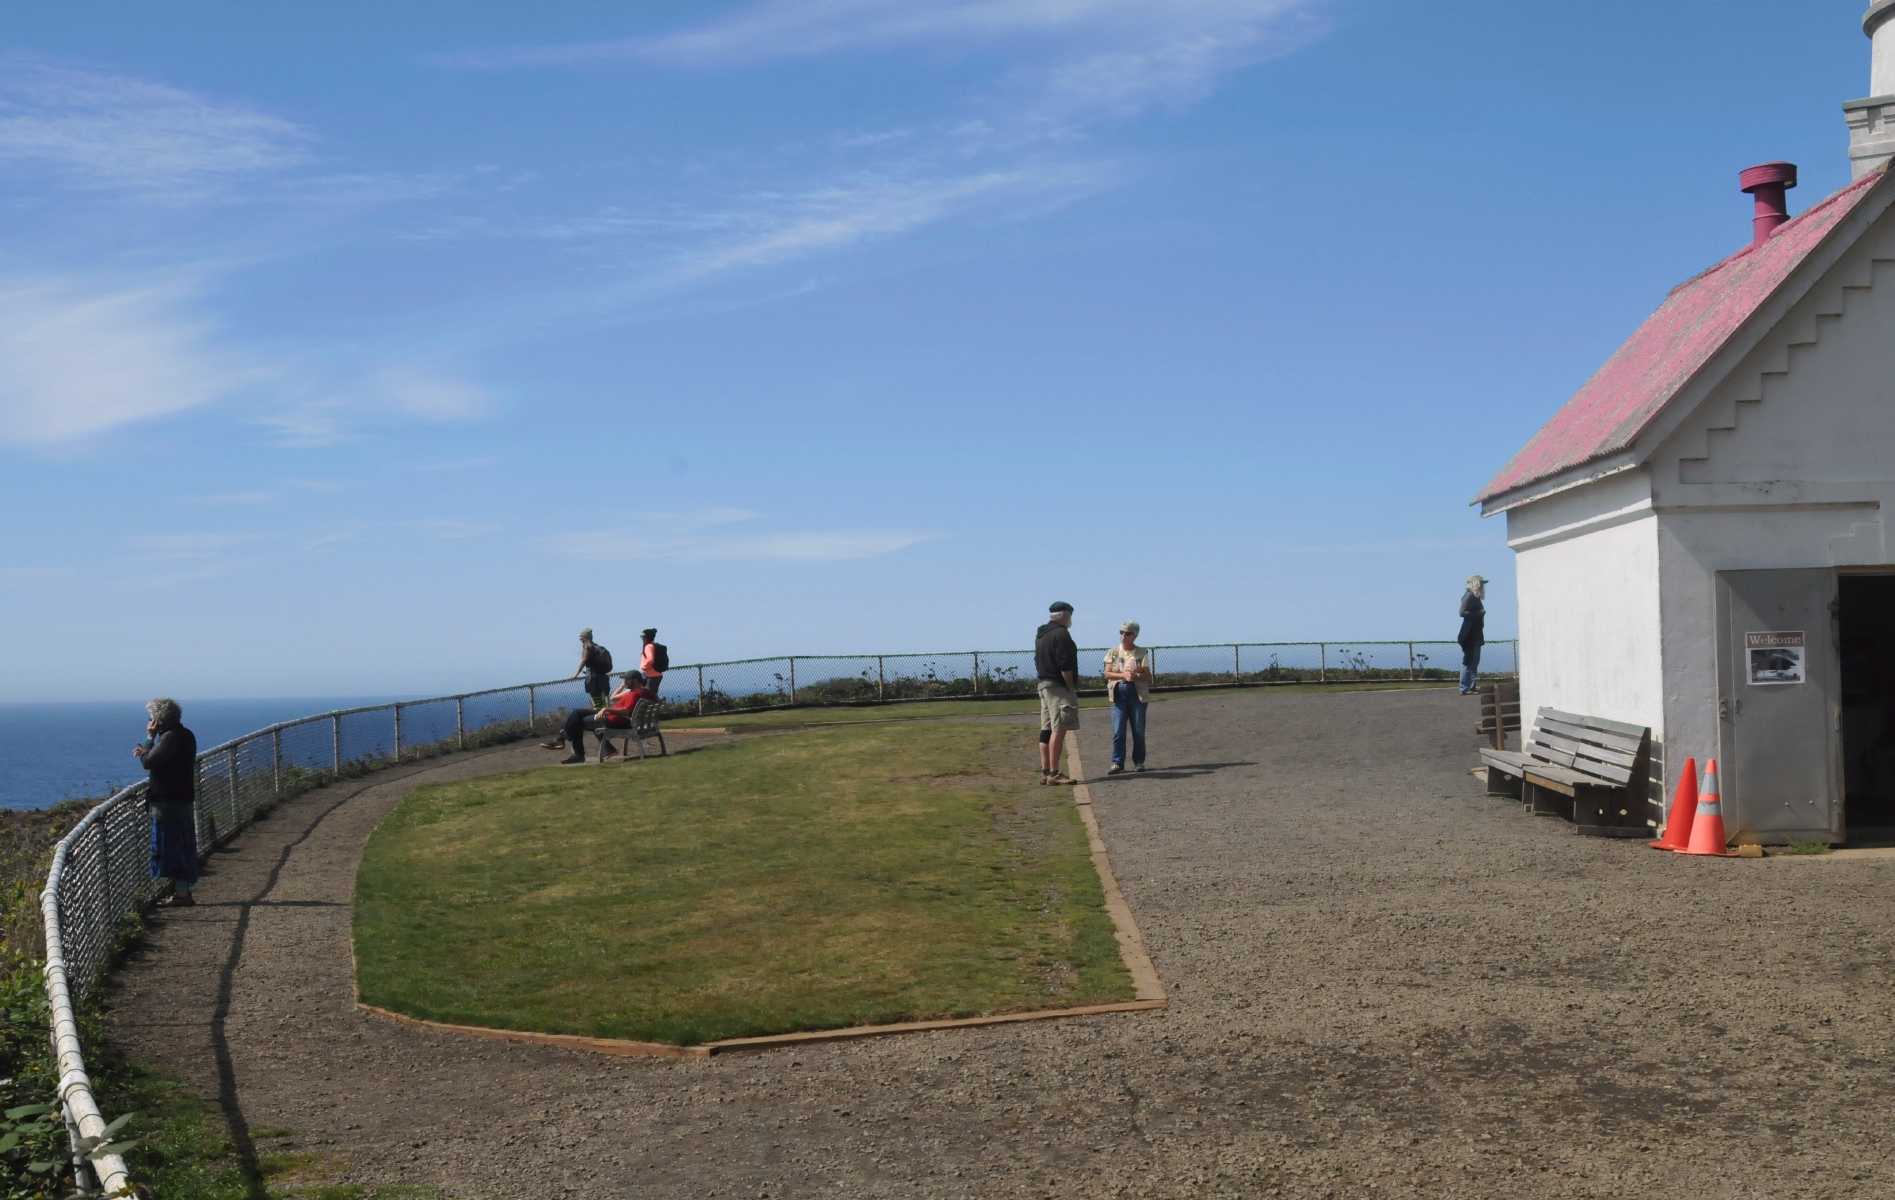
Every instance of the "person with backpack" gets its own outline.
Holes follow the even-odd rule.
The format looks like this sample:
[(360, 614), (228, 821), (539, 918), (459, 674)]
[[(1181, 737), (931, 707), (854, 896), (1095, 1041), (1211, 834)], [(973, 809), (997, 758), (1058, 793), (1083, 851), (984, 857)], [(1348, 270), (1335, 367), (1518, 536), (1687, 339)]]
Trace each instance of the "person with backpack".
[[(589, 627), (582, 630), (579, 635), (582, 648), (582, 656), (578, 667), (570, 678), (577, 679), (583, 673), (586, 678), (586, 688), (593, 710), (604, 709), (613, 691), (610, 677), (613, 666), (613, 659), (608, 649), (593, 642), (593, 629)], [(550, 742), (540, 744), (547, 749), (560, 749), (566, 746), (566, 735), (562, 729)]]
[(586, 689), (595, 709), (604, 707), (612, 691), (610, 677), (613, 667), (613, 659), (608, 649), (594, 642), (592, 629), (588, 627), (580, 632), (579, 637), (582, 647), (582, 656), (579, 666), (571, 678), (578, 678), (583, 673), (586, 677)]
[(668, 669), (668, 650), (664, 644), (656, 642), (657, 628), (647, 628), (640, 633), (643, 643), (640, 670), (650, 691), (656, 696), (659, 692), (663, 675)]

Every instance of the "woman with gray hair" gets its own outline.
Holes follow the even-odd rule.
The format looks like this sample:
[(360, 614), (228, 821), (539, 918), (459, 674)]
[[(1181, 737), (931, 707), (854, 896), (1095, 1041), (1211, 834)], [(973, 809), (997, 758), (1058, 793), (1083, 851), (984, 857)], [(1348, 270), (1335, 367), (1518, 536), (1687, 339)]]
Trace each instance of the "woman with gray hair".
[(148, 739), (133, 749), (150, 776), (145, 800), (152, 817), (150, 876), (168, 880), (173, 890), (167, 902), (175, 907), (195, 904), (192, 892), (198, 877), (198, 858), (195, 835), (194, 794), (197, 748), (194, 733), (182, 726), (180, 705), (166, 696), (148, 702)]
[(1112, 763), (1107, 775), (1121, 774), (1125, 771), (1127, 731), (1131, 736), (1131, 757), (1134, 769), (1141, 772), (1146, 769), (1146, 721), (1152, 675), (1150, 651), (1135, 644), (1141, 628), (1135, 620), (1121, 624), (1121, 642), (1106, 653), (1103, 670), (1112, 707)]
[(1460, 679), (1460, 695), (1475, 694), (1477, 674), (1484, 638), (1484, 578), (1476, 574), (1469, 577), (1459, 610), (1462, 622), (1457, 641), (1463, 651), (1463, 667)]

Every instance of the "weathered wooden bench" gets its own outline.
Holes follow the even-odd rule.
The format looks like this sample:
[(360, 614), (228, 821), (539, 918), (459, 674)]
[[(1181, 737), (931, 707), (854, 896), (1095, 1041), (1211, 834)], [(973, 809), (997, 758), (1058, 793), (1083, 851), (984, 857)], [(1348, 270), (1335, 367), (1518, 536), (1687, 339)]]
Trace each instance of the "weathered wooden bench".
[(1487, 793), (1521, 800), (1532, 812), (1561, 815), (1573, 823), (1576, 833), (1612, 837), (1637, 837), (1650, 835), (1646, 820), (1650, 746), (1650, 728), (1595, 717), (1570, 714), (1542, 707), (1521, 752), (1483, 747), (1480, 758), (1487, 769)]
[(595, 731), (603, 744), (612, 737), (620, 738), (622, 756), (629, 756), (635, 743), (640, 760), (646, 757), (644, 746), (646, 740), (657, 739), (661, 757), (667, 753), (662, 733), (658, 726), (658, 704), (648, 698), (641, 698), (634, 705), (630, 719), (630, 727), (616, 727), (600, 724)]
[(1480, 720), (1476, 727), (1477, 734), (1482, 735), (1493, 749), (1506, 749), (1506, 734), (1520, 732), (1521, 720), (1519, 686), (1513, 683), (1494, 683), (1480, 686), (1479, 691), (1481, 710)]

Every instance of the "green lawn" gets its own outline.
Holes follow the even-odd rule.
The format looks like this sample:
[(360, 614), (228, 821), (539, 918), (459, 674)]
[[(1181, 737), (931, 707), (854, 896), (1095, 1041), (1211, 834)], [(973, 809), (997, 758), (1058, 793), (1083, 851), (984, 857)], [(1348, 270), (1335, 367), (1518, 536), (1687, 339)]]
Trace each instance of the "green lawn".
[(826, 729), (719, 745), (659, 760), (532, 771), (417, 789), (372, 835), (357, 879), (354, 935), (362, 1000), (409, 1015), (454, 1023), (690, 1044), (723, 1038), (1133, 998), (1070, 790), (1037, 786), (1033, 729), (1011, 724), (928, 722)]
[[(1039, 708), (1036, 697), (1017, 700), (951, 700), (896, 702), (877, 705), (763, 709), (666, 720), (664, 728), (745, 728), (759, 726), (794, 726), (971, 716), (1037, 713)], [(1452, 682), (1371, 681), (1362, 683), (1330, 684), (1283, 684), (1264, 689), (1255, 687), (1210, 688), (1190, 691), (1153, 693), (1153, 703), (1183, 698), (1267, 690), (1273, 692), (1318, 693), (1370, 690), (1442, 689), (1457, 686)], [(1081, 709), (1105, 709), (1109, 702), (1103, 697), (1087, 697), (1080, 700)]]

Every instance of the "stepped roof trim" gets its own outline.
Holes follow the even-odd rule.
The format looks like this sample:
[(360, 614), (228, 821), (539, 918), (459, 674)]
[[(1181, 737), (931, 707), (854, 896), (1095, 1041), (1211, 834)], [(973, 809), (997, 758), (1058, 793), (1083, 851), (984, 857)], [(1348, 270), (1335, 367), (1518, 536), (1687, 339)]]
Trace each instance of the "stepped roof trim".
[(1671, 290), (1663, 303), (1472, 501), (1496, 508), (1489, 502), (1577, 468), (1626, 452), (1706, 365), (1744, 328), (1885, 175), (1879, 170), (1851, 183), (1778, 228), (1767, 241), (1747, 247)]

